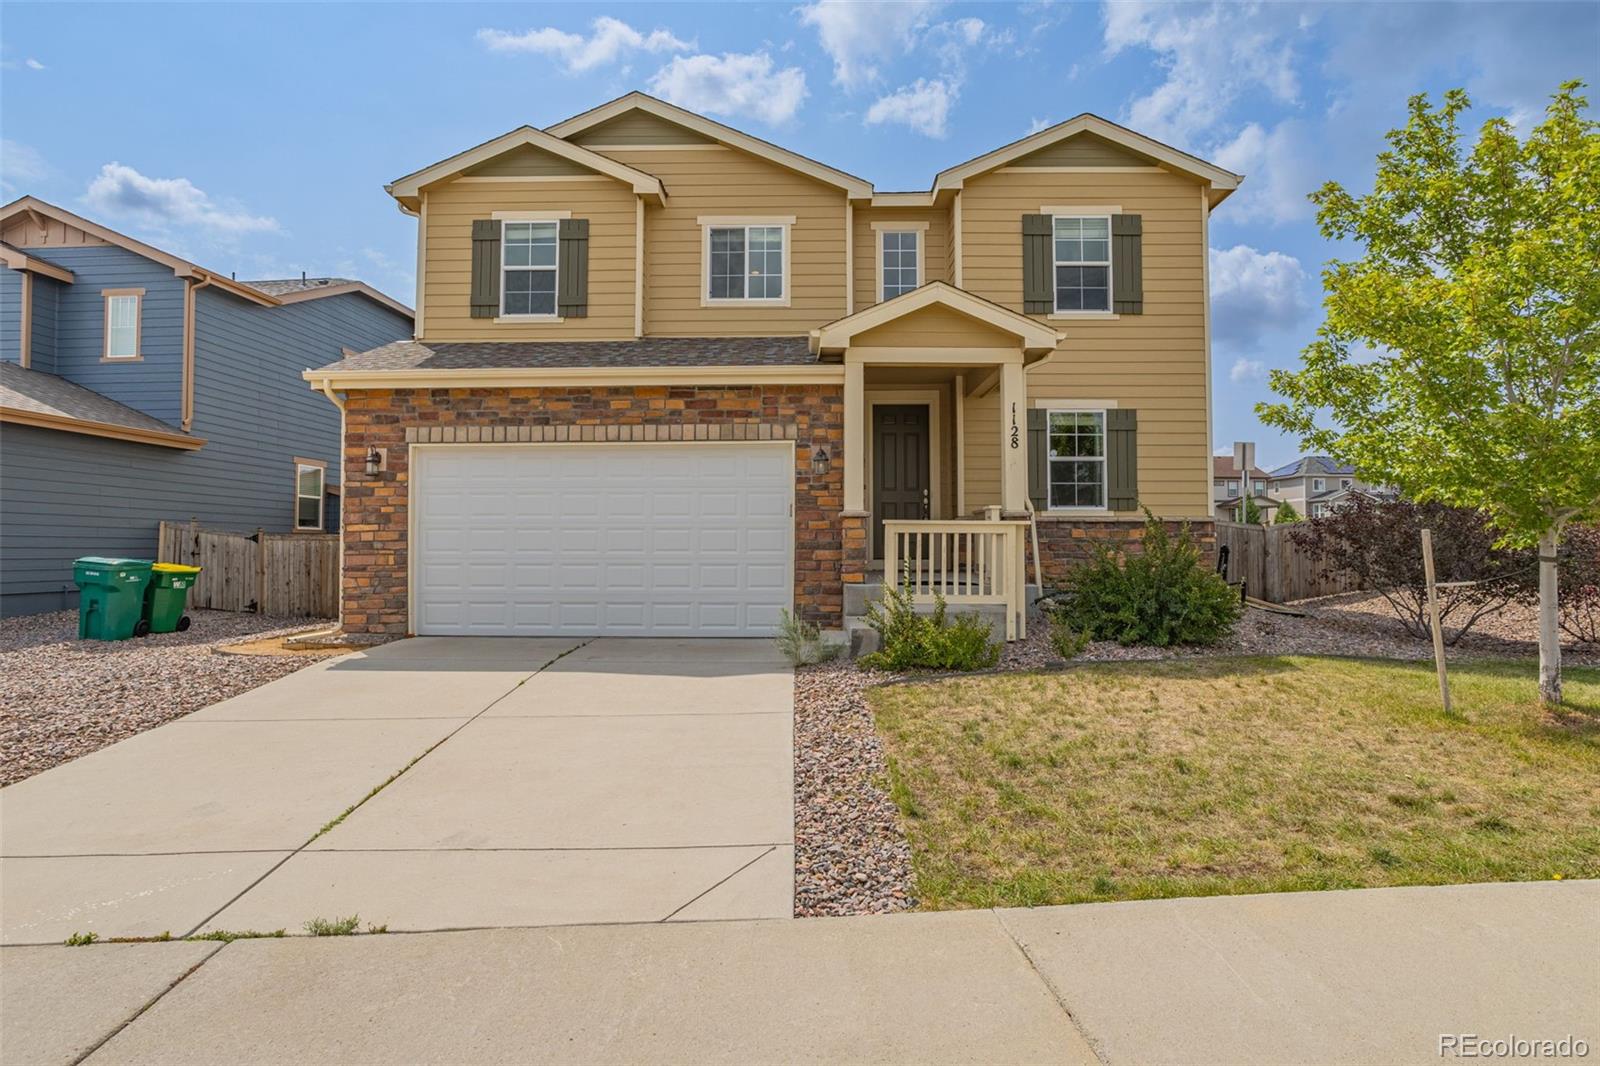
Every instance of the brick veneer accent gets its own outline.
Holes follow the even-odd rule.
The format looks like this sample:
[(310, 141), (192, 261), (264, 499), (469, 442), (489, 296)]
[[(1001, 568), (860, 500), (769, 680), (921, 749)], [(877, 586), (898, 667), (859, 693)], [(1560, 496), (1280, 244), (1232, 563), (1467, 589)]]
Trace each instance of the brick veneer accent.
[[(1069, 568), (1092, 559), (1098, 544), (1134, 555), (1141, 551), (1144, 534), (1144, 519), (1076, 519), (1042, 514), (1037, 520), (1038, 536), (1044, 583), (1047, 587), (1058, 584)], [(1209, 561), (1215, 557), (1215, 526), (1210, 520), (1195, 520), (1188, 523), (1192, 535), (1201, 549), (1202, 557)], [(1180, 520), (1164, 521), (1169, 534), (1177, 535), (1186, 523)], [(1030, 537), (1028, 576), (1032, 580), (1031, 541)]]
[[(345, 633), (400, 635), (407, 629), (409, 443), (584, 442), (648, 443), (653, 441), (788, 440), (795, 441), (795, 609), (801, 616), (831, 628), (842, 624), (843, 387), (806, 385), (559, 388), (381, 389), (350, 391), (346, 400), (342, 524), (344, 555), (341, 620)], [(375, 478), (364, 473), (369, 448), (383, 450), (387, 468)], [(816, 447), (826, 448), (831, 459), (826, 474), (812, 473), (812, 454)]]
[(845, 583), (858, 584), (865, 582), (871, 560), (870, 556), (868, 532), (870, 515), (858, 512), (844, 512), (840, 517), (843, 555), (841, 569), (841, 578)]

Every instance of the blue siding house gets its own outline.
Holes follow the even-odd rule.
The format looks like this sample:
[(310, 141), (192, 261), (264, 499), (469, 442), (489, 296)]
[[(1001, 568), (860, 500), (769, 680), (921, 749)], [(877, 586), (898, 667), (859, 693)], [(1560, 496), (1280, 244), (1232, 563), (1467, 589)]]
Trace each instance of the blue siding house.
[(197, 519), (204, 525), (248, 531), (335, 531), (338, 517), (340, 414), (327, 398), (307, 388), (301, 371), (414, 335), (410, 309), (356, 280), (332, 278), (242, 282), (198, 266), (35, 198), (26, 197), (0, 208), (0, 539), (0, 616), (76, 607), (71, 560), (89, 554), (155, 557), (159, 522)]

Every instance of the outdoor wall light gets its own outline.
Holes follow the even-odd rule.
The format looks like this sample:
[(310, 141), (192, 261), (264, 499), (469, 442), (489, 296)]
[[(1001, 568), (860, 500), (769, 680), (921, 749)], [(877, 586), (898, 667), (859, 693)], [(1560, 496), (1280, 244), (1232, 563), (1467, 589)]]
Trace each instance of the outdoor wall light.
[(365, 472), (370, 477), (376, 477), (383, 469), (383, 454), (375, 447), (370, 447), (365, 457)]
[(812, 461), (812, 470), (815, 475), (824, 475), (828, 472), (830, 464), (830, 458), (825, 448), (819, 447), (813, 452)]

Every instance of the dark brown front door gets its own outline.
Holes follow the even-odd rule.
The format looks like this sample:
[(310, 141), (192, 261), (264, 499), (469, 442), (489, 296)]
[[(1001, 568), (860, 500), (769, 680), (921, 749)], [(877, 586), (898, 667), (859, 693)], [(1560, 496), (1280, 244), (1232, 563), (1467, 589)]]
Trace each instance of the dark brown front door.
[(929, 411), (927, 405), (881, 405), (873, 407), (873, 558), (882, 558), (884, 549), (883, 520), (888, 519), (921, 519), (929, 517)]

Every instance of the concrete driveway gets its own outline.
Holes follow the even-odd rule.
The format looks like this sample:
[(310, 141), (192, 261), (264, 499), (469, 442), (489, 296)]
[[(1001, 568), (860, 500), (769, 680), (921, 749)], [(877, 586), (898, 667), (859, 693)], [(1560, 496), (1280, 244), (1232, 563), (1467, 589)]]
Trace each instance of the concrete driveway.
[(416, 638), (323, 663), (0, 791), (0, 942), (55, 943), (76, 931), (131, 938), (221, 929), (298, 930), (308, 919), (351, 916), (399, 930), (789, 916), (793, 908), (792, 673), (767, 641), (490, 638)]

